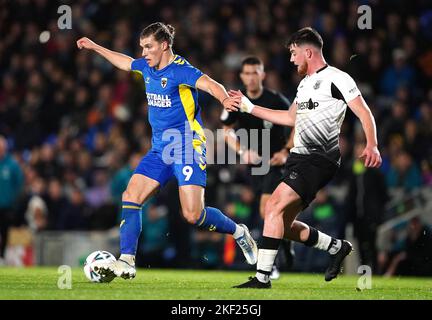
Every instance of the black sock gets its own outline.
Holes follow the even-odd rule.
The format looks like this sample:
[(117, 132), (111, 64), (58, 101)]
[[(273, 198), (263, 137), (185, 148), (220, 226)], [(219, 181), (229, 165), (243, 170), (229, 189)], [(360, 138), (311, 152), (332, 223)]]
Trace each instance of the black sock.
[(279, 248), (280, 242), (281, 244), (282, 239), (273, 238), (264, 236), (262, 236), (261, 241), (259, 248), (260, 249), (278, 250)]
[(312, 247), (317, 244), (318, 240), (318, 230), (310, 226), (309, 225), (309, 229), (310, 231), (309, 236), (307, 240), (302, 243), (307, 246)]

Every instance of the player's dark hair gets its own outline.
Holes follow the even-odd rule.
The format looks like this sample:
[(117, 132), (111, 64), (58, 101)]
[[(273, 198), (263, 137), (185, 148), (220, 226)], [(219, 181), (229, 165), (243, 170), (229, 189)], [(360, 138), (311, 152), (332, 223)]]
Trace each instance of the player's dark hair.
[(167, 41), (169, 45), (170, 46), (174, 45), (173, 44), (175, 33), (175, 28), (169, 24), (167, 25), (161, 22), (156, 22), (151, 24), (145, 28), (143, 30), (141, 33), (140, 38), (144, 38), (153, 35), (156, 41), (160, 42)]
[(289, 49), (290, 45), (295, 45), (299, 46), (303, 44), (309, 44), (321, 49), (323, 48), (323, 42), (322, 38), (318, 32), (314, 29), (310, 27), (306, 27), (299, 30), (290, 36), (290, 37), (287, 41), (285, 46)]
[(255, 56), (249, 56), (243, 59), (241, 65), (243, 69), (244, 64), (245, 65), (263, 65), (263, 61), (259, 58)]

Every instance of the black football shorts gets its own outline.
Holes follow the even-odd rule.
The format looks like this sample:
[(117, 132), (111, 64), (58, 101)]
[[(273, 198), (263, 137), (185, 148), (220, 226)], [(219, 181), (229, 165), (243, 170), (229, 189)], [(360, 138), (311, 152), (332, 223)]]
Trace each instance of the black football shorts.
[(334, 176), (339, 168), (337, 164), (324, 156), (319, 154), (304, 155), (295, 153), (291, 153), (285, 165), (284, 175), (280, 181), (285, 183), (289, 186), (301, 197), (304, 208), (308, 207), (315, 197), (317, 192), (327, 184)]

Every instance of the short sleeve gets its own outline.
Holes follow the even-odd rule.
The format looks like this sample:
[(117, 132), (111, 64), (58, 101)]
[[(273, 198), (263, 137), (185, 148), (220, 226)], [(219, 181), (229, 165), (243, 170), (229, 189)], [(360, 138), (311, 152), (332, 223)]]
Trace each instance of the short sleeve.
[(339, 91), (340, 93), (343, 97), (346, 103), (361, 95), (361, 93), (352, 77), (348, 74), (344, 72), (342, 72), (332, 80), (332, 92), (335, 91)]
[(221, 122), (225, 125), (230, 125), (234, 124), (237, 120), (237, 118), (238, 112), (228, 112), (228, 111), (224, 109), (221, 114), (220, 119)]
[(180, 84), (184, 84), (194, 88), (196, 87), (196, 83), (197, 81), (203, 74), (200, 70), (194, 67), (188, 63), (186, 63), (178, 69), (176, 77), (177, 75)]
[(131, 70), (134, 71), (140, 72), (142, 73), (144, 69), (148, 67), (147, 61), (143, 58), (139, 58), (132, 61), (131, 66)]

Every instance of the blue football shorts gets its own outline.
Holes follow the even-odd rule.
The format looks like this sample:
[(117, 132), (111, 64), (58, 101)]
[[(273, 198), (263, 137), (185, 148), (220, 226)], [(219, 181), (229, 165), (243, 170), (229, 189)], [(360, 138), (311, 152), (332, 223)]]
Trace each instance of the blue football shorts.
[(175, 159), (175, 161), (170, 157), (165, 157), (161, 151), (153, 149), (151, 149), (141, 160), (134, 172), (134, 174), (141, 174), (159, 182), (162, 188), (172, 177), (176, 178), (179, 186), (188, 185), (197, 185), (205, 187), (206, 185), (206, 166), (205, 151), (204, 155), (200, 155), (193, 151), (193, 156), (186, 158), (183, 153), (183, 159)]

